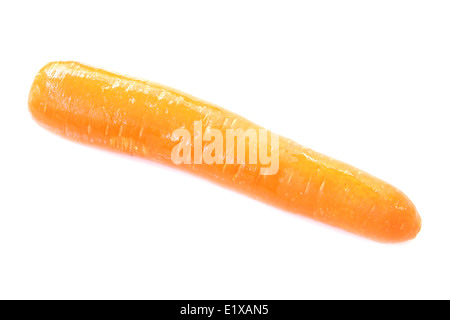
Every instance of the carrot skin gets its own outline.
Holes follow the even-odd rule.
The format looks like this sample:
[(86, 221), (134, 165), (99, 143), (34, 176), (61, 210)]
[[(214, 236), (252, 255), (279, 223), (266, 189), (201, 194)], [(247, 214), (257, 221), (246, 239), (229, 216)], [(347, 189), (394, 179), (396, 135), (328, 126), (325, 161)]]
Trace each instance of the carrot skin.
[[(398, 242), (413, 239), (421, 229), (421, 219), (413, 203), (400, 191), (391, 185), (360, 170), (304, 147), (287, 138), (279, 137), (279, 171), (273, 175), (260, 175), (261, 164), (188, 164), (175, 165), (171, 158), (172, 149), (180, 142), (173, 138), (173, 132), (182, 127), (194, 133), (194, 121), (203, 121), (205, 130), (212, 128), (220, 130), (225, 138), (227, 129), (264, 129), (232, 112), (179, 91), (159, 84), (113, 73), (74, 62), (51, 62), (38, 72), (32, 85), (29, 96), (29, 110), (36, 121), (51, 131), (76, 141), (156, 161), (188, 171), (284, 210), (300, 214), (359, 235), (381, 242)], [(248, 153), (251, 146), (245, 145)]]

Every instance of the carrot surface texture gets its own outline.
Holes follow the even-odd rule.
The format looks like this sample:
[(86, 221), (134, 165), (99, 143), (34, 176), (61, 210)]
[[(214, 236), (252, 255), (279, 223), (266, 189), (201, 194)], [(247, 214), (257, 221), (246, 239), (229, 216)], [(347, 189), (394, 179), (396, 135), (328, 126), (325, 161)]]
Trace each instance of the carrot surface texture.
[[(400, 191), (389, 184), (353, 167), (306, 148), (289, 139), (267, 132), (265, 144), (261, 144), (262, 136), (257, 141), (257, 134), (264, 132), (263, 128), (225, 109), (163, 85), (113, 73), (74, 62), (52, 62), (43, 67), (36, 76), (29, 93), (29, 110), (36, 121), (50, 130), (73, 140), (156, 161), (185, 170), (279, 208), (306, 216), (322, 222), (380, 242), (397, 242), (413, 239), (421, 229), (421, 219), (413, 203)], [(267, 161), (269, 156), (273, 160), (271, 164)], [(229, 134), (234, 129), (234, 136)], [(236, 141), (234, 147), (230, 142)], [(241, 146), (244, 154), (239, 152)]]

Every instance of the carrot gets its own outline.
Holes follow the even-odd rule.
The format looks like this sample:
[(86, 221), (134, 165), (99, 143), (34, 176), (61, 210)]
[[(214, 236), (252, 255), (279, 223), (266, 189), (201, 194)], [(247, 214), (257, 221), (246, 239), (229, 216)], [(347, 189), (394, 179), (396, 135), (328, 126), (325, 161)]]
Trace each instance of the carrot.
[[(421, 229), (421, 219), (411, 201), (400, 191), (389, 184), (353, 167), (306, 148), (286, 138), (267, 132), (265, 145), (257, 142), (248, 132), (263, 132), (263, 128), (229, 111), (166, 86), (113, 73), (74, 62), (54, 62), (46, 65), (36, 76), (29, 95), (29, 110), (36, 121), (48, 129), (73, 140), (156, 161), (188, 171), (282, 209), (303, 215), (328, 224), (380, 242), (397, 242), (413, 239)], [(245, 156), (239, 155), (239, 146), (226, 147), (221, 152), (220, 147), (231, 142), (219, 139), (220, 133), (224, 139), (232, 129), (240, 132), (230, 138), (233, 142), (244, 136)], [(269, 173), (268, 155), (277, 163)], [(267, 154), (264, 161), (261, 152), (266, 147)], [(213, 152), (207, 153), (214, 142), (216, 147)], [(186, 131), (191, 133), (191, 137), (181, 134)], [(260, 158), (253, 162), (254, 158), (259, 154)]]

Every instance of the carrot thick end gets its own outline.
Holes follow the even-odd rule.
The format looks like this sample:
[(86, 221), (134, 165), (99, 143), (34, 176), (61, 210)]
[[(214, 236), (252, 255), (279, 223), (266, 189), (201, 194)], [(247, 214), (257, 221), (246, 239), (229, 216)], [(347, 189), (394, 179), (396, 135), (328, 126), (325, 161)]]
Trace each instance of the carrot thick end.
[(34, 119), (40, 124), (45, 124), (45, 114), (47, 110), (48, 103), (49, 93), (47, 89), (48, 77), (49, 72), (52, 68), (56, 68), (58, 63), (56, 62), (50, 62), (43, 67), (36, 75), (30, 89), (28, 100), (28, 107), (29, 111)]

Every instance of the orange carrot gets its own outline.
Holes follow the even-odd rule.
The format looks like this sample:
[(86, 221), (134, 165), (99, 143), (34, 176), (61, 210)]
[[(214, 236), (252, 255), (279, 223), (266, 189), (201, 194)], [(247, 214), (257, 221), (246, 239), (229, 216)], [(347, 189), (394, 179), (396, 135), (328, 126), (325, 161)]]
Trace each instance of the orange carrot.
[[(258, 144), (248, 132), (262, 132), (263, 128), (229, 111), (166, 86), (113, 73), (74, 62), (54, 62), (46, 65), (37, 75), (32, 85), (29, 97), (29, 109), (36, 121), (50, 130), (74, 140), (145, 158), (183, 169), (282, 209), (307, 216), (314, 219), (381, 242), (397, 242), (413, 239), (421, 229), (421, 219), (411, 201), (398, 189), (358, 169), (308, 149), (284, 137), (274, 140), (275, 134), (268, 132), (266, 145)], [(245, 156), (239, 155), (239, 146), (226, 147), (228, 140), (220, 141), (219, 134), (225, 138), (231, 130), (243, 130), (231, 138), (233, 142), (244, 136)], [(273, 173), (264, 172), (268, 167), (267, 159), (263, 163), (261, 153), (265, 145), (268, 153), (278, 162)], [(184, 130), (191, 133), (191, 139), (182, 135), (179, 130)], [(217, 149), (208, 155), (208, 149), (215, 142)], [(261, 157), (252, 163), (251, 158), (259, 153)], [(226, 151), (219, 152), (222, 145)]]

